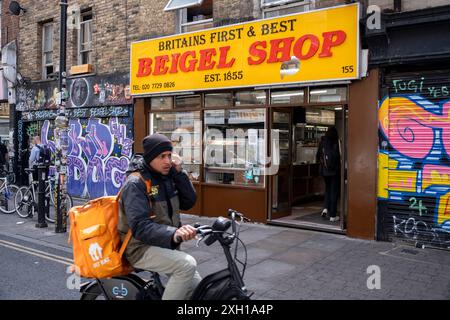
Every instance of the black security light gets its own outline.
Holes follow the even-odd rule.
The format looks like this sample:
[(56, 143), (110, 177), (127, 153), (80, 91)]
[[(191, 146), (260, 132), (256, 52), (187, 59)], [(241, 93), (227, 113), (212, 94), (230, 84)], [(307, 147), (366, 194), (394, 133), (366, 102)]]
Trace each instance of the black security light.
[(26, 9), (22, 8), (18, 2), (16, 1), (11, 1), (10, 6), (9, 4), (9, 9), (10, 13), (14, 15), (19, 16), (21, 11), (23, 11), (23, 13), (26, 13)]

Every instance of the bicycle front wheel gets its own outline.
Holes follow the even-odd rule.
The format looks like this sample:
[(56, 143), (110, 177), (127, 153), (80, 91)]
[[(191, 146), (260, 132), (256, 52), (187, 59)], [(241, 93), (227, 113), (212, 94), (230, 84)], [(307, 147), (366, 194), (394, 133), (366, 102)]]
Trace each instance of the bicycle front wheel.
[(0, 198), (0, 211), (6, 214), (11, 214), (15, 212), (15, 196), (17, 193), (19, 189), (19, 187), (15, 185), (11, 184), (9, 184), (4, 187), (1, 191)]
[(19, 188), (15, 196), (15, 210), (20, 217), (25, 218), (26, 218), (31, 215), (32, 217), (34, 210), (34, 201), (32, 193), (30, 187), (22, 186), (24, 187)]

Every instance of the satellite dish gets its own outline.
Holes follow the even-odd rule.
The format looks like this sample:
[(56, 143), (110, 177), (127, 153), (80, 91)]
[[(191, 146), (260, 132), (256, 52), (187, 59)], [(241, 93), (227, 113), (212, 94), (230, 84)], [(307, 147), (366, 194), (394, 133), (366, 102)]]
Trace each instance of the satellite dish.
[(9, 4), (9, 9), (10, 13), (14, 15), (19, 16), (21, 11), (26, 12), (26, 10), (20, 6), (20, 4), (16, 1), (11, 1), (10, 6)]

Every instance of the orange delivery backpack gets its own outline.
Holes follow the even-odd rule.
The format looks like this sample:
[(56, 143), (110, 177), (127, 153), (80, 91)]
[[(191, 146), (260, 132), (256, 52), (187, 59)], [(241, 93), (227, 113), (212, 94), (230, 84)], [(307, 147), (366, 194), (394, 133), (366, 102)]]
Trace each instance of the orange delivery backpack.
[[(84, 205), (72, 207), (69, 212), (70, 224), (70, 229), (69, 242), (72, 241), (73, 245), (73, 252), (74, 264), (72, 267), (76, 273), (83, 277), (90, 278), (108, 278), (128, 274), (134, 270), (123, 256), (124, 252), (132, 234), (130, 228), (122, 244), (118, 230), (119, 210), (119, 201), (122, 190), (122, 188), (116, 196), (106, 196), (94, 199), (89, 201)], [(147, 189), (147, 193), (151, 193), (151, 182), (144, 179), (140, 173), (131, 173), (139, 176), (145, 182)]]

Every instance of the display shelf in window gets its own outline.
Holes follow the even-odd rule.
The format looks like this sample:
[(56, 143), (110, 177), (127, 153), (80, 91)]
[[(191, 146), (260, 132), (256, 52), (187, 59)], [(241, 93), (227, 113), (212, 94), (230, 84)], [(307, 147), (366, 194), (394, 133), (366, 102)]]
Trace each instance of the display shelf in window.
[(150, 134), (157, 133), (166, 135), (172, 142), (173, 146), (173, 152), (180, 155), (183, 161), (183, 166), (192, 181), (199, 181), (200, 173), (200, 166), (202, 158), (202, 152), (201, 148), (202, 144), (201, 125), (200, 111), (184, 112), (178, 112), (150, 113)]
[(234, 109), (232, 110), (212, 110), (213, 112), (205, 112), (205, 167), (204, 172), (205, 182), (212, 183), (227, 184), (241, 186), (264, 186), (264, 181), (265, 151), (265, 109)]

